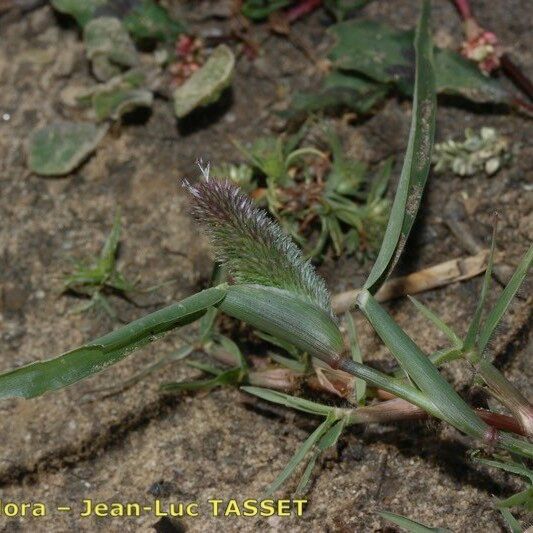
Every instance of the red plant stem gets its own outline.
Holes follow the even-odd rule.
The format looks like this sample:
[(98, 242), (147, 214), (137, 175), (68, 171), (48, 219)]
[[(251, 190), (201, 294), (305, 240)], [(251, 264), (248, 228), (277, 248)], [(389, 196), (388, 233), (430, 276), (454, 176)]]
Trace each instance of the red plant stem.
[[(363, 413), (372, 413), (371, 421), (377, 421), (390, 422), (409, 419), (424, 419), (430, 417), (424, 410), (381, 389), (376, 389), (377, 397), (382, 400), (391, 401), (389, 411), (386, 405), (377, 404), (370, 410), (360, 412), (363, 421)], [(260, 371), (252, 370), (248, 377), (251, 384), (258, 386), (267, 386), (276, 390), (295, 391), (303, 377), (302, 374), (286, 369), (277, 368)], [(520, 435), (527, 435), (523, 427), (515, 418), (479, 408), (475, 410), (477, 415), (492, 427)], [(224, 364), (231, 366), (238, 364), (234, 355), (218, 346), (208, 351), (210, 355)], [(347, 375), (348, 381), (338, 378), (329, 379), (335, 389), (339, 390), (339, 395), (344, 397), (349, 393), (351, 377)], [(324, 388), (315, 376), (308, 378), (307, 383), (310, 388), (322, 392), (332, 392)]]
[(454, 2), (461, 16), (464, 20), (471, 18), (472, 18), (472, 12), (468, 0), (454, 0)]
[(508, 54), (504, 54), (500, 57), (501, 67), (506, 75), (513, 81), (515, 85), (527, 95), (530, 100), (533, 100), (533, 84), (515, 63), (511, 59)]
[[(505, 415), (493, 412), (480, 408), (476, 408), (475, 411), (479, 417), (492, 427), (502, 430), (525, 436), (526, 433), (520, 423), (515, 418)], [(377, 388), (377, 394), (378, 398), (388, 401), (396, 398), (395, 396), (386, 391)], [(420, 415), (424, 414), (427, 418), (427, 413), (420, 408)], [(414, 411), (412, 411), (413, 417), (414, 415)], [(420, 418), (424, 418), (424, 416), (420, 416)]]
[(318, 8), (322, 4), (322, 0), (302, 0), (291, 8), (287, 10), (286, 15), (286, 19), (288, 23), (292, 23), (299, 19)]

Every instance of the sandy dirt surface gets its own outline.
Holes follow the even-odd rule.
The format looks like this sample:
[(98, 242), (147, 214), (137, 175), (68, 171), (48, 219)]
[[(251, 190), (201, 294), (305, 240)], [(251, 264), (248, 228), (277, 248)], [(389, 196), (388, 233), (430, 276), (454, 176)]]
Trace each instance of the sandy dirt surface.
[[(318, 463), (303, 518), (211, 518), (207, 499), (258, 498), (317, 423), (315, 419), (261, 403), (232, 388), (171, 398), (158, 393), (159, 383), (199, 375), (183, 364), (166, 368), (119, 395), (96, 402), (82, 401), (88, 391), (125, 380), (158, 356), (179, 347), (181, 340), (172, 334), (106, 372), (76, 386), (32, 401), (12, 400), (0, 404), (0, 501), (45, 501), (50, 514), (44, 519), (0, 517), (0, 531), (151, 531), (158, 519), (149, 513), (137, 519), (80, 519), (77, 514), (86, 498), (104, 502), (200, 502), (200, 517), (159, 522), (159, 531), (383, 531), (386, 526), (375, 512), (386, 509), (455, 531), (497, 531), (504, 528), (490, 498), (506, 496), (517, 486), (511, 477), (473, 464), (467, 457), (468, 441), (437, 422), (354, 428), (343, 434), (339, 446)], [(146, 120), (114, 129), (87, 163), (64, 179), (43, 179), (28, 172), (24, 146), (31, 129), (59, 118), (76, 118), (61, 102), (61, 91), (70, 84), (92, 83), (77, 31), (45, 6), (25, 15), (0, 17), (0, 115), (9, 114), (9, 120), (0, 120), (0, 370), (59, 354), (117, 326), (102, 313), (68, 314), (80, 301), (60, 294), (62, 273), (68, 271), (71, 257), (82, 259), (98, 251), (110, 227), (116, 205), (122, 208), (123, 235), (120, 256), (121, 269), (146, 286), (173, 279), (175, 283), (138, 298), (139, 307), (114, 297), (112, 303), (122, 320), (131, 320), (207, 286), (212, 260), (206, 240), (194, 229), (178, 180), (198, 174), (193, 162), (200, 156), (214, 163), (239, 157), (230, 139), (247, 140), (282, 123), (272, 112), (283, 107), (291, 90), (317, 85), (316, 66), (286, 39), (273, 36), (266, 41), (256, 63), (240, 58), (231, 95), (198, 123), (177, 125), (169, 103), (158, 99)], [(493, 211), (501, 213), (498, 247), (500, 261), (514, 267), (533, 238), (532, 198), (525, 185), (531, 184), (533, 155), (531, 122), (500, 109), (474, 108), (449, 102), (438, 109), (437, 140), (462, 134), (465, 127), (493, 126), (521, 147), (513, 163), (490, 180), (482, 175), (463, 180), (450, 174), (431, 176), (421, 215), (398, 271), (406, 272), (466, 254), (443, 223), (443, 206), (451, 196), (464, 204), (473, 233), (488, 243)], [(373, 116), (352, 126), (336, 123), (350, 152), (370, 164), (394, 154), (398, 177), (410, 119), (410, 102), (392, 98)], [(516, 300), (490, 351), (496, 363), (522, 390), (531, 395), (530, 301)], [(527, 1), (492, 2), (474, 1), (481, 23), (495, 30), (531, 76), (533, 41), (529, 27), (530, 11)], [(425, 294), (420, 298), (463, 335), (478, 298), (479, 278)], [(388, 309), (425, 350), (435, 350), (446, 343), (404, 300), (389, 304)], [(369, 4), (361, 16), (378, 17), (401, 28), (415, 25), (418, 2), (399, 0)], [(327, 259), (321, 270), (334, 292), (358, 286), (369, 267), (345, 258), (337, 263)], [(462, 33), (450, 2), (435, 2), (433, 22), (440, 39), (459, 44)], [(323, 15), (317, 14), (298, 24), (296, 30), (320, 58), (326, 54), (328, 39), (324, 36)], [(215, 2), (189, 2), (179, 8), (199, 32), (228, 23), (209, 16)], [(460, 391), (482, 406), (486, 400), (472, 386), (472, 370), (458, 362), (447, 371)], [(361, 318), (357, 317), (367, 360), (390, 366), (391, 359)], [(288, 484), (279, 496), (289, 497), (296, 485)], [(56, 511), (57, 506), (72, 506), (72, 513)]]

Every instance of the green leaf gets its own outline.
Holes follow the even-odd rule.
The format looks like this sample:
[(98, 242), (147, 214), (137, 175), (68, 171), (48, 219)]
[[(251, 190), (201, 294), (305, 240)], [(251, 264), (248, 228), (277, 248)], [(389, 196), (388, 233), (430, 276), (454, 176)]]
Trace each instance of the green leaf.
[(429, 2), (424, 1), (415, 39), (416, 63), (415, 85), (411, 126), (406, 154), (397, 190), (380, 252), (366, 281), (364, 287), (374, 294), (393, 269), (405, 245), (417, 214), (431, 163), (431, 153), (434, 135), (436, 104), (431, 40), (429, 30)]
[(501, 509), (515, 507), (524, 507), (528, 511), (533, 511), (533, 486), (530, 485), (529, 487), (502, 500), (497, 500), (496, 504), (496, 508)]
[(247, 392), (267, 401), (295, 409), (311, 414), (325, 416), (334, 416), (335, 408), (333, 407), (283, 393), (264, 388), (252, 386), (244, 386), (240, 388), (246, 392)]
[(257, 285), (243, 284), (229, 286), (226, 297), (219, 307), (223, 312), (248, 324), (266, 333), (292, 344), (302, 351), (319, 358), (327, 363), (337, 359), (343, 350), (343, 339), (335, 322), (327, 313), (302, 298), (297, 294), (272, 287)]
[[(362, 356), (355, 326), (352, 315), (350, 313), (346, 313), (347, 328), (350, 341), (350, 347), (352, 358), (355, 361), (361, 364), (363, 363)], [(364, 404), (366, 393), (366, 382), (359, 378), (355, 378), (356, 397), (357, 403)]]
[(232, 340), (228, 337), (221, 335), (217, 335), (216, 338), (217, 342), (228, 352), (231, 353), (237, 362), (237, 366), (243, 373), (247, 373), (248, 365), (245, 358), (237, 344)]
[(267, 488), (267, 495), (272, 494), (281, 487), (286, 480), (290, 477), (306, 455), (319, 440), (335, 421), (332, 417), (327, 417), (325, 421), (311, 434), (297, 451), (283, 470), (270, 486)]
[(274, 361), (281, 365), (294, 371), (300, 373), (305, 373), (307, 365), (305, 363), (295, 359), (282, 356), (276, 353), (268, 352), (268, 356)]
[(487, 466), (498, 468), (503, 470), (509, 472), (525, 477), (533, 484), (533, 471), (528, 468), (522, 464), (510, 461), (500, 461), (494, 460), (473, 456), (472, 459), (474, 461), (483, 464)]
[(225, 290), (218, 288), (211, 288), (189, 297), (177, 303), (150, 314), (67, 353), (53, 359), (37, 362), (0, 374), (0, 398), (22, 397), (31, 398), (67, 386), (101, 371), (118, 362), (134, 351), (155, 340), (174, 328), (183, 326), (196, 320), (204, 314), (207, 308), (219, 303), (225, 296)]
[(466, 353), (473, 349), (477, 342), (481, 324), (481, 317), (487, 294), (490, 286), (494, 257), (496, 230), (496, 225), (493, 231), (490, 253), (489, 254), (487, 268), (485, 272), (479, 300), (468, 330), (463, 345), (463, 351)]
[(28, 141), (28, 159), (30, 169), (35, 173), (46, 176), (61, 176), (69, 173), (78, 167), (95, 149), (108, 130), (107, 124), (99, 127), (91, 123), (65, 122), (55, 123), (33, 131)]
[(533, 262), (533, 245), (531, 245), (523, 257), (516, 269), (511, 279), (499, 297), (496, 303), (486, 318), (483, 326), (479, 335), (478, 347), (479, 353), (483, 353), (495, 329), (506, 312), (511, 302), (524, 280)]
[(213, 307), (208, 309), (204, 316), (200, 319), (199, 328), (199, 336), (201, 341), (205, 342), (212, 336), (216, 319), (218, 315), (218, 309), (215, 307)]
[(407, 31), (395, 30), (381, 23), (370, 20), (363, 20), (358, 19), (334, 25), (330, 30), (334, 37), (336, 42), (330, 53), (330, 57), (336, 69), (357, 71), (371, 79), (384, 84), (391, 83), (398, 85), (402, 92), (408, 93), (412, 91), (414, 72), (413, 44), (414, 34), (412, 30)]
[(453, 50), (435, 48), (435, 68), (437, 92), (441, 94), (459, 95), (472, 101), (481, 103), (498, 102), (504, 103), (509, 101), (509, 95), (498, 80), (483, 74), (476, 63), (465, 58)]
[(328, 448), (334, 446), (337, 442), (344, 428), (346, 423), (344, 419), (338, 421), (324, 433), (317, 444), (317, 447), (306, 467), (297, 487), (295, 493), (300, 495), (306, 491), (314, 467), (319, 456)]
[[(413, 93), (413, 80), (415, 68), (415, 61), (411, 46), (413, 35), (412, 30), (396, 30), (380, 22), (356, 19), (335, 25), (330, 30), (336, 41), (330, 55), (335, 68), (347, 71), (348, 76), (359, 74), (381, 84), (394, 85), (402, 93), (410, 97)], [(436, 82), (436, 92), (444, 94), (458, 95), (473, 101), (482, 103), (491, 102), (500, 102), (509, 103), (510, 96), (498, 80), (483, 75), (476, 63), (465, 58), (455, 51), (434, 47), (434, 67)], [(368, 46), (369, 41), (373, 46)]]
[(451, 533), (451, 530), (443, 528), (435, 528), (426, 526), (420, 523), (405, 517), (404, 516), (386, 511), (382, 511), (377, 513), (387, 520), (399, 526), (410, 533)]
[(96, 16), (108, 16), (116, 18), (122, 22), (127, 30), (135, 39), (140, 41), (148, 39), (171, 42), (181, 33), (185, 30), (184, 25), (171, 17), (166, 9), (153, 0), (123, 0), (119, 2), (112, 0), (51, 0), (53, 7), (61, 12), (72, 16), (82, 28)]
[(289, 342), (281, 340), (273, 336), (260, 331), (257, 331), (253, 333), (259, 338), (267, 342), (272, 344), (277, 347), (282, 349), (285, 351), (295, 359), (299, 359), (301, 354), (295, 346)]
[(105, 5), (108, 0), (51, 0), (52, 6), (57, 10), (73, 17), (80, 26), (83, 27), (92, 19), (97, 8), (103, 5)]
[(175, 113), (178, 118), (183, 118), (195, 109), (212, 103), (218, 100), (224, 89), (230, 85), (233, 75), (235, 64), (235, 56), (229, 47), (225, 45), (219, 45), (212, 53), (210, 57), (202, 67), (193, 73), (191, 77), (175, 90), (174, 95), (174, 107)]
[(89, 392), (86, 396), (91, 397), (96, 394), (103, 393), (100, 399), (117, 394), (126, 390), (157, 370), (172, 363), (183, 359), (189, 356), (194, 350), (193, 346), (188, 345), (184, 345), (176, 351), (166, 354), (154, 363), (147, 366), (138, 373), (123, 382), (113, 386), (95, 389)]
[(124, 69), (136, 66), (139, 62), (139, 57), (132, 40), (120, 20), (113, 17), (104, 16), (92, 19), (84, 28), (84, 42), (88, 59), (92, 62), (93, 73), (100, 81), (106, 81), (121, 73)]
[(301, 112), (312, 113), (324, 110), (329, 111), (346, 108), (361, 114), (365, 114), (369, 112), (380, 102), (384, 100), (389, 91), (389, 87), (381, 83), (361, 77), (355, 74), (334, 70), (325, 77), (322, 88), (318, 92), (308, 93), (295, 93), (291, 102), (291, 106), (286, 114), (290, 117)]
[(219, 374), (212, 378), (190, 381), (165, 383), (160, 386), (160, 390), (163, 392), (172, 393), (185, 391), (208, 390), (220, 386), (237, 384), (241, 382), (242, 376), (240, 368), (234, 368), (219, 373)]
[(97, 120), (104, 120), (109, 118), (113, 120), (118, 120), (124, 115), (139, 107), (144, 107), (151, 108), (153, 101), (153, 93), (147, 89), (139, 88), (129, 81), (126, 73), (125, 75), (114, 77), (105, 84), (95, 89), (92, 95), (91, 101)]
[(357, 299), (357, 304), (383, 342), (412, 380), (432, 401), (445, 420), (467, 434), (480, 438), (484, 436), (488, 426), (477, 416), (473, 410), (458, 394), (439, 372), (436, 367), (413, 341), (372, 296), (368, 291), (362, 290)]
[(133, 3), (133, 7), (125, 15), (123, 19), (123, 24), (132, 36), (137, 40), (154, 39), (159, 41), (168, 42), (174, 41), (179, 34), (185, 31), (184, 25), (171, 17), (166, 9), (152, 0), (140, 0)]
[(523, 530), (518, 522), (509, 510), (501, 507), (500, 512), (504, 520), (510, 529), (511, 533), (522, 533)]
[(265, 19), (272, 13), (290, 4), (292, 0), (243, 0), (241, 11), (244, 16), (255, 21), (259, 21)]
[(408, 295), (409, 299), (420, 313), (435, 325), (443, 334), (447, 336), (450, 341), (454, 346), (458, 347), (462, 346), (462, 340), (458, 336), (445, 322), (426, 306), (418, 300), (412, 296)]
[(324, 7), (334, 15), (337, 21), (341, 21), (348, 17), (352, 13), (360, 9), (370, 2), (372, 0), (324, 0)]
[(110, 272), (114, 270), (117, 251), (120, 239), (121, 229), (121, 217), (120, 208), (117, 208), (115, 213), (113, 225), (112, 229), (105, 242), (100, 255), (100, 264), (103, 270), (107, 272)]

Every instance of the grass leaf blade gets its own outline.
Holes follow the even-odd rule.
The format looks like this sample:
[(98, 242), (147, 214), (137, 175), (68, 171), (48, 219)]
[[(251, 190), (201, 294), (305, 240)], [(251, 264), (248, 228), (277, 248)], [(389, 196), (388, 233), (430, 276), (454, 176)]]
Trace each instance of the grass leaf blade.
[(454, 331), (437, 315), (426, 306), (418, 300), (412, 296), (408, 295), (408, 297), (411, 302), (422, 315), (430, 321), (443, 333), (447, 336), (454, 346), (462, 346), (462, 341)]
[(281, 487), (281, 486), (291, 475), (305, 457), (305, 456), (331, 426), (334, 421), (334, 419), (328, 416), (306, 440), (293, 456), (287, 465), (274, 481), (267, 489), (267, 495), (272, 494)]
[[(358, 363), (362, 364), (363, 362), (354, 321), (350, 313), (346, 313), (347, 328), (350, 341), (350, 346), (352, 359)], [(355, 378), (355, 382), (356, 400), (358, 404), (364, 403), (364, 401), (366, 394), (366, 382), (360, 378)]]
[(451, 533), (450, 530), (443, 528), (438, 528), (428, 527), (415, 521), (398, 514), (386, 511), (382, 511), (378, 513), (378, 514), (387, 520), (399, 526), (410, 533)]
[(481, 355), (486, 347), (495, 329), (508, 308), (511, 302), (525, 278), (529, 269), (531, 268), (533, 261), (533, 246), (532, 244), (520, 262), (511, 279), (502, 292), (496, 303), (487, 317), (480, 333), (479, 338), (479, 351)]
[(433, 48), (429, 28), (430, 5), (428, 1), (424, 1), (415, 39), (416, 63), (415, 83), (411, 126), (406, 154), (396, 194), (380, 251), (364, 287), (372, 293), (376, 292), (391, 272), (404, 247), (415, 219), (429, 172), (435, 127), (436, 100), (435, 79), (433, 64)]
[(311, 414), (328, 416), (334, 411), (333, 407), (290, 395), (264, 388), (252, 386), (243, 386), (241, 389), (264, 400), (281, 405), (292, 408)]
[(15, 397), (31, 398), (67, 386), (105, 369), (174, 328), (186, 325), (196, 320), (210, 307), (218, 303), (224, 298), (226, 291), (218, 288), (211, 288), (191, 296), (177, 303), (150, 314), (78, 348), (52, 359), (31, 363), (25, 366), (0, 374), (0, 399)]
[(437, 368), (414, 342), (378, 303), (368, 291), (362, 290), (357, 299), (357, 304), (376, 332), (409, 376), (425, 395), (432, 399), (444, 419), (465, 433), (478, 437), (483, 437), (487, 429), (487, 425), (482, 421), (439, 372)]
[(463, 350), (466, 352), (470, 351), (476, 343), (479, 334), (481, 322), (481, 316), (486, 298), (490, 285), (494, 258), (496, 230), (496, 226), (495, 224), (493, 232), (490, 251), (488, 259), (488, 263), (483, 280), (481, 291), (478, 303), (464, 341), (463, 346)]

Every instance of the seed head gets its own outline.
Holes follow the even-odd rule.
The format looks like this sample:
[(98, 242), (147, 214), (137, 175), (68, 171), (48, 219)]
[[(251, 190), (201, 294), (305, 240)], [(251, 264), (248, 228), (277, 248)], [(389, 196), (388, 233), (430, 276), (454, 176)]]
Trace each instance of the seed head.
[(276, 223), (234, 184), (227, 180), (210, 178), (208, 167), (201, 168), (204, 179), (193, 185), (185, 181), (184, 186), (189, 192), (192, 206), (191, 211), (194, 218), (206, 228), (215, 250), (217, 260), (225, 266), (235, 283), (249, 283), (275, 287), (296, 293), (331, 314), (330, 298), (325, 283), (316, 273), (310, 261), (304, 259), (301, 251)]

